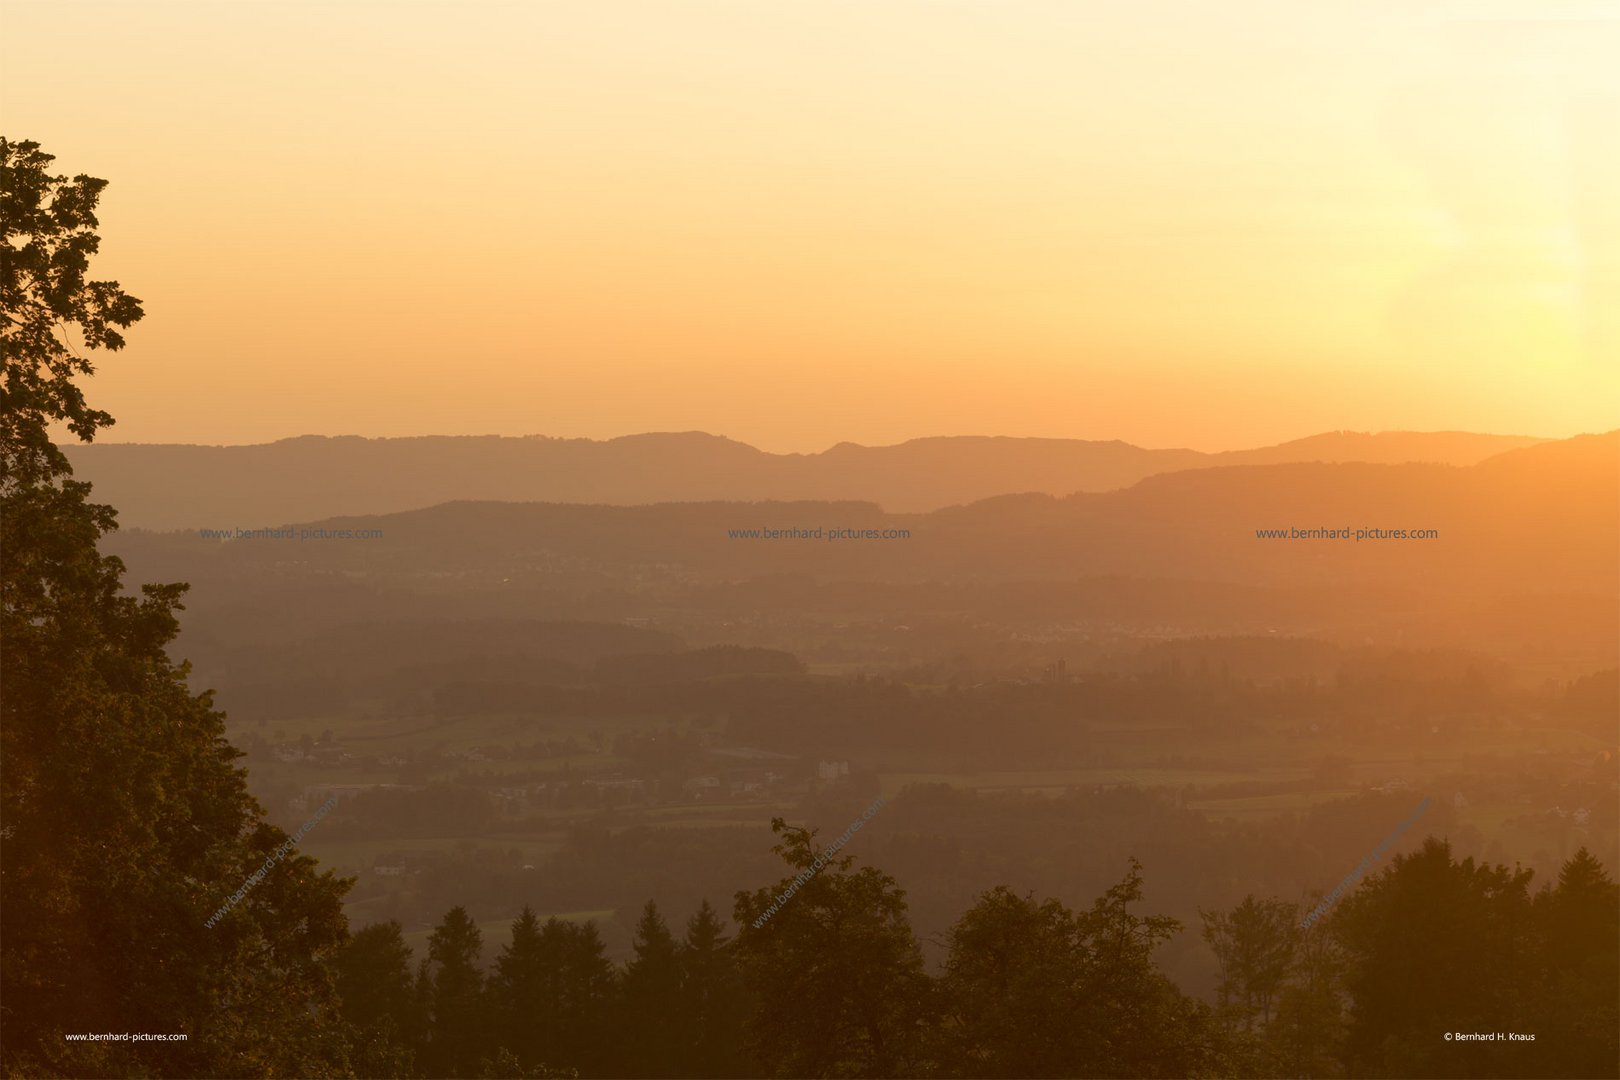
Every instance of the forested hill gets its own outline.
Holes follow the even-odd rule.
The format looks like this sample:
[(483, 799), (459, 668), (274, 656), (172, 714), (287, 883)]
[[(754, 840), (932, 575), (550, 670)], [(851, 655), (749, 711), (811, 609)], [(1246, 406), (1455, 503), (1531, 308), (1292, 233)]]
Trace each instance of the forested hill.
[(1147, 449), (1116, 441), (974, 437), (927, 438), (874, 448), (845, 442), (816, 454), (774, 454), (719, 436), (690, 432), (635, 435), (603, 441), (552, 438), (436, 437), (382, 439), (305, 437), (246, 447), (99, 443), (65, 447), (79, 477), (94, 482), (99, 497), (119, 507), (125, 526), (164, 529), (207, 527), (216, 520), (245, 516), (304, 521), (340, 514), (379, 514), (427, 507), (453, 499), (633, 504), (665, 501), (851, 499), (874, 502), (896, 512), (919, 512), (1012, 492), (1059, 494), (1120, 489), (1149, 476), (1191, 468), (1318, 461), (1417, 462), (1470, 465), (1498, 453), (1536, 443), (1535, 438), (1454, 432), (1365, 434), (1336, 432), (1257, 449), (1211, 454), (1184, 449)]
[[(1571, 592), (1612, 598), (1620, 588), (1614, 551), (1620, 548), (1620, 432), (1531, 446), (1467, 467), (1439, 465), (1301, 464), (1199, 469), (1150, 478), (1122, 491), (1057, 498), (1043, 495), (1006, 496), (924, 514), (898, 514), (861, 502), (711, 502), (619, 507), (546, 503), (455, 502), (419, 511), (377, 516), (349, 516), (307, 523), (281, 538), (210, 539), (198, 531), (120, 536), (114, 547), (154, 576), (188, 579), (276, 572), (342, 573), (349, 576), (454, 575), (469, 587), (487, 579), (517, 588), (551, 577), (644, 583), (652, 579), (728, 581), (769, 574), (792, 574), (832, 580), (909, 581), (1071, 580), (1100, 575), (1171, 578), (1275, 587), (1372, 585), (1490, 596)], [(279, 525), (275, 520), (225, 516), (208, 524), (219, 532)], [(347, 531), (364, 539), (320, 539)]]

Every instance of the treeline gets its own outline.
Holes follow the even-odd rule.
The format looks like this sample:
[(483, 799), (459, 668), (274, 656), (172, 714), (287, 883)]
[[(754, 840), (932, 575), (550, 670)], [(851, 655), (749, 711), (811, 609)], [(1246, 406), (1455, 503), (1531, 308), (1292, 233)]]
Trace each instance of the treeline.
[[(1144, 879), (1135, 859), (1119, 882), (1081, 910), (1001, 886), (986, 893), (950, 927), (943, 970), (926, 971), (902, 891), (885, 872), (838, 857), (771, 914), (772, 903), (821, 853), (809, 831), (773, 822), (789, 875), (773, 886), (735, 895), (735, 937), (706, 900), (677, 938), (653, 901), (642, 911), (628, 964), (610, 964), (594, 924), (539, 919), (526, 907), (490, 971), (479, 970), (482, 933), (462, 906), (444, 916), (416, 968), (396, 922), (373, 925), (352, 936), (336, 958), (342, 1013), (356, 1036), (358, 1075), (473, 1077), (819, 1077), (1614, 1076), (1620, 1065), (1617, 968), (1620, 890), (1584, 848), (1565, 864), (1556, 884), (1531, 892), (1530, 873), (1454, 858), (1448, 843), (1431, 839), (1304, 928), (1299, 904), (1249, 897), (1229, 911), (1203, 912), (1201, 932), (1221, 965), (1218, 1001), (1208, 1004), (1182, 993), (1155, 965), (1154, 950), (1183, 929), (1176, 919), (1143, 913)], [(1523, 1038), (1458, 1040), (1478, 1032)]]

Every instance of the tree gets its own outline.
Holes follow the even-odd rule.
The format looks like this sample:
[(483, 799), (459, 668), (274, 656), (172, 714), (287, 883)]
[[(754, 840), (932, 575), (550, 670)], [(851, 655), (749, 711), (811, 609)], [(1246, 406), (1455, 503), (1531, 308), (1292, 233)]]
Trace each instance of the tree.
[(981, 897), (952, 927), (941, 995), (946, 1003), (935, 1050), (948, 1075), (983, 1077), (1058, 1077), (1076, 1074), (1092, 1056), (1073, 1014), (1084, 1006), (1080, 999), (1084, 963), (1079, 925), (1072, 912), (1055, 899), (1042, 903), (1000, 885)]
[(120, 332), (144, 317), (140, 301), (124, 293), (117, 282), (88, 280), (89, 264), (101, 245), (95, 211), (107, 181), (81, 174), (71, 179), (48, 172), (55, 155), (44, 153), (36, 142), (0, 140), (0, 234), (6, 257), (0, 265), (0, 305), (5, 321), (0, 338), (5, 367), (4, 387), (0, 391), (0, 454), (6, 482), (24, 487), (70, 473), (66, 458), (50, 439), (48, 424), (65, 421), (73, 435), (87, 442), (115, 420), (105, 412), (89, 408), (74, 378), (93, 374), (93, 364), (70, 341), (71, 330), (77, 327), (83, 349), (117, 351), (126, 343)]
[(337, 986), (343, 1014), (356, 1031), (355, 1069), (358, 1075), (379, 1077), (408, 1075), (414, 1071), (413, 1055), (408, 1047), (409, 1035), (420, 1028), (411, 969), (411, 949), (403, 940), (402, 927), (396, 920), (365, 927), (350, 938), (337, 957)]
[(900, 1076), (915, 1071), (923, 1056), (919, 1028), (930, 1007), (930, 983), (923, 971), (920, 951), (908, 919), (904, 893), (890, 876), (870, 866), (852, 872), (853, 856), (828, 857), (813, 844), (814, 832), (773, 819), (772, 830), (783, 839), (772, 848), (795, 873), (774, 888), (736, 893), (734, 915), (741, 928), (735, 944), (745, 984), (758, 1005), (749, 1026), (750, 1049), (759, 1066), (773, 1076)]
[(1542, 1075), (1581, 1076), (1613, 1075), (1620, 1060), (1620, 919), (1620, 888), (1590, 852), (1582, 847), (1561, 867), (1557, 885), (1538, 894), (1534, 906), (1543, 967), (1540, 992), (1532, 1004), (1538, 1038), (1538, 1054), (1545, 1055)]
[(1537, 987), (1531, 922), (1530, 871), (1452, 859), (1450, 844), (1430, 837), (1418, 852), (1402, 856), (1334, 908), (1331, 929), (1348, 954), (1347, 986), (1353, 1000), (1348, 1041), (1350, 1075), (1449, 1075), (1461, 1067), (1496, 1075), (1536, 1075), (1523, 1048), (1494, 1043), (1449, 1046), (1437, 1036), (1445, 1031), (1510, 1031), (1527, 1016)]
[(561, 1026), (563, 1038), (559, 1040), (560, 1064), (576, 1068), (582, 1076), (613, 1075), (610, 1021), (618, 989), (614, 968), (606, 957), (604, 944), (593, 920), (579, 925), (552, 917), (541, 930), (548, 954), (557, 957), (552, 1006)]
[[(89, 280), (89, 260), (99, 247), (95, 211), (104, 180), (50, 174), (51, 157), (35, 143), (0, 140), (0, 205), (3, 380), (0, 384), (0, 730), (4, 934), (0, 934), (0, 1071), (82, 1076), (143, 1074), (252, 1076), (345, 1072), (348, 1034), (337, 1007), (330, 962), (347, 932), (340, 901), (347, 886), (302, 855), (271, 859), (286, 839), (251, 797), (210, 697), (187, 688), (188, 666), (169, 659), (185, 585), (143, 585), (140, 597), (125, 594), (122, 563), (96, 550), (117, 519), (111, 508), (93, 504), (48, 432), (53, 421), (89, 441), (112, 417), (89, 407), (74, 380), (93, 371), (85, 352), (118, 349), (142, 308), (114, 282)], [(185, 1043), (68, 1043), (63, 1034), (94, 1031), (185, 1033)]]
[(751, 1075), (741, 1053), (747, 1002), (741, 978), (721, 919), (706, 898), (689, 920), (679, 956), (681, 971), (681, 1032), (684, 1039), (676, 1060), (680, 1075), (691, 1077), (738, 1077)]
[(1267, 1038), (1276, 1067), (1270, 1070), (1281, 1075), (1322, 1077), (1339, 1075), (1346, 1034), (1344, 981), (1345, 957), (1325, 922), (1320, 919), (1298, 933), (1292, 972), (1277, 997), (1276, 1016)]
[(594, 924), (577, 925), (552, 917), (542, 925), (527, 905), (512, 927), (512, 938), (499, 957), (489, 990), (489, 1000), (497, 1027), (497, 1042), (528, 1069), (575, 1070), (586, 1076), (606, 1072), (611, 1059), (609, 1017), (615, 990), (613, 972)]
[(667, 1075), (675, 1065), (681, 1040), (681, 995), (682, 969), (678, 945), (653, 901), (648, 901), (638, 922), (632, 943), (634, 957), (628, 964), (622, 978), (623, 1027), (625, 1031), (624, 1070), (628, 1075), (645, 1076)]
[(429, 959), (431, 966), (431, 1007), (428, 1042), (422, 1061), (429, 1075), (444, 1077), (475, 1076), (485, 1048), (483, 978), (479, 966), (482, 942), (481, 933), (464, 907), (457, 906), (449, 911), (429, 939)]
[(488, 994), (497, 1044), (526, 1066), (543, 1062), (546, 1048), (541, 1025), (546, 1006), (545, 991), (547, 976), (544, 966), (539, 922), (531, 908), (526, 905), (511, 926), (511, 937), (496, 960), (496, 968), (490, 979)]
[(988, 892), (953, 926), (942, 992), (946, 1020), (939, 1027), (936, 1055), (945, 1074), (974, 1077), (1179, 1076), (1209, 1074), (1224, 1052), (1206, 1009), (1182, 994), (1156, 969), (1152, 953), (1180, 928), (1174, 918), (1134, 915), (1128, 908), (1142, 899), (1140, 867), (1133, 859), (1126, 877), (1097, 900), (1089, 911), (1075, 912), (1053, 898), (1040, 902), (1001, 886)]
[(1262, 901), (1251, 895), (1229, 913), (1201, 912), (1204, 939), (1214, 952), (1220, 966), (1219, 997), (1221, 1005), (1244, 1030), (1253, 1030), (1257, 1019), (1262, 1030), (1271, 1023), (1273, 1003), (1293, 965), (1299, 918), (1297, 905), (1274, 899)]
[(511, 927), (511, 939), (498, 958), (488, 991), (496, 1024), (497, 1042), (530, 1070), (577, 1071), (581, 1065), (599, 1065), (612, 986), (611, 972), (593, 925), (582, 928), (552, 917), (543, 925), (527, 905)]
[(1139, 916), (1129, 910), (1144, 899), (1141, 865), (1132, 857), (1125, 877), (1094, 902), (1092, 908), (1079, 916), (1082, 952), (1086, 960), (1080, 989), (1086, 1004), (1083, 1024), (1099, 1050), (1094, 1068), (1098, 1076), (1190, 1076), (1209, 1073), (1223, 1049), (1208, 1008), (1181, 993), (1156, 966), (1153, 953), (1181, 929), (1180, 921), (1167, 916)]

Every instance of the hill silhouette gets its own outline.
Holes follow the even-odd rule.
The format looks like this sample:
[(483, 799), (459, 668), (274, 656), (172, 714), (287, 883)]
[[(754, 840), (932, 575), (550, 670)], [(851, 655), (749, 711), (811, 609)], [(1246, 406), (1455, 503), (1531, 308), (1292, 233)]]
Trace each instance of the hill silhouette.
[(164, 529), (259, 526), (339, 515), (380, 514), (425, 508), (453, 500), (534, 501), (630, 505), (659, 502), (858, 499), (901, 513), (925, 512), (1015, 491), (1062, 495), (1119, 490), (1152, 475), (1213, 466), (1317, 462), (1474, 464), (1494, 454), (1535, 444), (1533, 438), (1446, 432), (1330, 433), (1269, 447), (1213, 454), (1184, 449), (1146, 449), (1115, 441), (960, 436), (918, 439), (892, 446), (866, 447), (844, 442), (818, 454), (772, 454), (723, 437), (692, 432), (633, 435), (608, 440), (439, 436), (387, 439), (309, 436), (250, 446), (99, 443), (66, 447), (78, 477), (95, 483), (98, 498), (117, 506), (125, 527)]
[[(1620, 577), (1613, 551), (1620, 547), (1620, 431), (1516, 449), (1470, 466), (1349, 462), (1226, 466), (1154, 476), (1112, 493), (1006, 495), (925, 513), (894, 513), (861, 501), (692, 502), (626, 506), (462, 500), (419, 510), (309, 522), (307, 528), (381, 530), (372, 539), (205, 539), (197, 532), (118, 531), (104, 542), (140, 579), (192, 581), (182, 649), (202, 676), (261, 707), (314, 708), (332, 699), (362, 700), (379, 678), (414, 702), (450, 662), (466, 679), (571, 681), (604, 658), (736, 641), (826, 653), (854, 640), (875, 654), (919, 657), (1004, 647), (1014, 633), (1106, 642), (1116, 635), (1297, 634), (1347, 642), (1505, 650), (1556, 671), (1613, 662)], [(772, 529), (905, 529), (904, 539), (742, 538), (733, 531)], [(1257, 537), (1257, 530), (1434, 529), (1429, 539)]]
[[(679, 502), (629, 506), (460, 500), (421, 510), (325, 519), (310, 527), (383, 530), (381, 539), (318, 542), (201, 539), (195, 532), (128, 538), (123, 545), (162, 577), (227, 566), (254, 573), (291, 566), (359, 576), (433, 576), (468, 587), (483, 579), (643, 583), (660, 579), (730, 581), (771, 574), (802, 574), (829, 580), (946, 581), (1071, 580), (1102, 575), (1173, 578), (1275, 587), (1365, 583), (1383, 588), (1444, 588), (1492, 594), (1568, 591), (1610, 596), (1620, 592), (1620, 571), (1612, 554), (1620, 547), (1620, 431), (1517, 449), (1470, 466), (1350, 462), (1231, 466), (1170, 472), (1106, 493), (1004, 495), (925, 513), (892, 513), (871, 502), (801, 500)], [(755, 539), (730, 535), (746, 529), (904, 529), (906, 539)], [(1433, 538), (1260, 537), (1257, 530), (1435, 530)]]

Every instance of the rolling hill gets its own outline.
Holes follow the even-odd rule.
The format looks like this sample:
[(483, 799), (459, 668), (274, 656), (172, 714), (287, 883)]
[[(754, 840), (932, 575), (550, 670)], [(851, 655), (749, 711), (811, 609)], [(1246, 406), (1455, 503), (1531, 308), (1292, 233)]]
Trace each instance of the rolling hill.
[(1202, 467), (1306, 462), (1435, 463), (1467, 466), (1506, 450), (1534, 445), (1534, 438), (1460, 433), (1331, 433), (1270, 447), (1212, 455), (1184, 449), (1146, 449), (1115, 441), (982, 437), (924, 438), (882, 448), (843, 443), (817, 454), (773, 454), (718, 436), (693, 432), (634, 435), (608, 440), (482, 437), (432, 437), (384, 439), (305, 437), (252, 446), (94, 444), (65, 447), (79, 478), (93, 482), (99, 498), (117, 507), (124, 526), (143, 528), (252, 527), (344, 515), (383, 514), (429, 507), (453, 500), (530, 501), (627, 505), (661, 502), (860, 499), (899, 513), (919, 513), (1017, 491), (1064, 495), (1122, 489), (1150, 476)]

